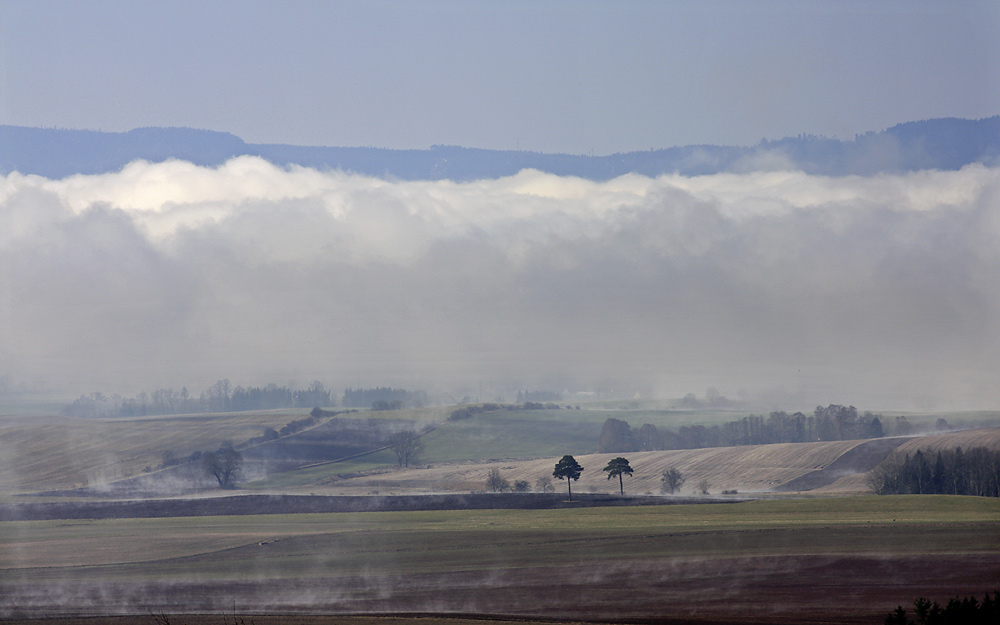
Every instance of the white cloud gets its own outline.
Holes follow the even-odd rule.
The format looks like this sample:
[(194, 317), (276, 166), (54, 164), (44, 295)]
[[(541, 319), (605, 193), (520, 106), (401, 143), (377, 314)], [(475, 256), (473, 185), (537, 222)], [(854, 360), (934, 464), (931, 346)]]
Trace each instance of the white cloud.
[(835, 178), (785, 171), (653, 179), (631, 175), (603, 183), (527, 171), (508, 178), (470, 182), (399, 182), (300, 168), (283, 169), (243, 156), (213, 170), (181, 162), (133, 163), (119, 173), (52, 180), (14, 174), (0, 179), (0, 314), (0, 375), (39, 376), (79, 389), (125, 390), (164, 385), (197, 387), (225, 376), (248, 383), (319, 378), (335, 386), (380, 383), (453, 385), (474, 380), (577, 380), (579, 384), (633, 384), (682, 394), (704, 379), (724, 390), (810, 387), (822, 401), (936, 402), (940, 405), (985, 405), (1000, 399), (993, 385), (1000, 363), (1000, 244), (1000, 170), (974, 165), (960, 171)]

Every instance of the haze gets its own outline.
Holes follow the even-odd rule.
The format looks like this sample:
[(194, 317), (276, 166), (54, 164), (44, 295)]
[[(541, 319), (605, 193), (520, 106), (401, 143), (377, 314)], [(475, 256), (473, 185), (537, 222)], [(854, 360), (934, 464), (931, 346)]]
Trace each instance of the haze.
[(651, 179), (632, 175), (601, 183), (526, 171), (509, 178), (471, 182), (398, 182), (294, 167), (287, 170), (243, 156), (215, 170), (182, 162), (134, 163), (117, 173), (52, 180), (14, 173), (0, 181), (4, 294), (3, 374), (63, 388), (122, 391), (186, 385), (199, 390), (221, 376), (247, 383), (321, 380), (332, 386), (387, 384), (436, 388), (476, 387), (635, 391), (673, 397), (712, 386), (764, 400), (821, 402), (841, 398), (867, 405), (981, 406), (996, 402), (1000, 338), (995, 321), (1000, 313), (1000, 249), (1000, 176), (997, 169), (974, 164), (957, 171), (827, 179), (792, 171)]
[(978, 0), (885, 2), (868, 0), (823, 1), (811, 0), (624, 2), (469, 2), (449, 0), (285, 3), (260, 1), (88, 2), (3, 0), (0, 4), (0, 124), (124, 131), (143, 126), (182, 126), (230, 131), (253, 143), (423, 148), (438, 144), (485, 148), (604, 154), (688, 144), (747, 145), (806, 132), (844, 138), (907, 121), (938, 117), (986, 118), (1000, 111), (1000, 4)]
[[(189, 387), (195, 394), (222, 377), (243, 384), (323, 382), (329, 388), (386, 385), (433, 390), (508, 393), (524, 387), (676, 397), (710, 388), (763, 405), (802, 408), (833, 402), (882, 409), (996, 408), (1000, 367), (1000, 178), (995, 160), (946, 170), (831, 177), (803, 174), (801, 165), (773, 155), (734, 172), (696, 177), (630, 175), (599, 183), (527, 170), (507, 178), (472, 181), (403, 181), (272, 164), (247, 156), (212, 169), (177, 161), (131, 163), (118, 172), (53, 180), (15, 172), (0, 178), (0, 378), (5, 388), (46, 388), (67, 395)], [(226, 131), (258, 143), (406, 148), (440, 144), (587, 154), (698, 144), (743, 145), (804, 133), (843, 137), (931, 117), (983, 118), (1000, 112), (1000, 8), (993, 2), (468, 3), (464, 2), (208, 3), (0, 2), (0, 124), (119, 131), (146, 126), (177, 126)]]

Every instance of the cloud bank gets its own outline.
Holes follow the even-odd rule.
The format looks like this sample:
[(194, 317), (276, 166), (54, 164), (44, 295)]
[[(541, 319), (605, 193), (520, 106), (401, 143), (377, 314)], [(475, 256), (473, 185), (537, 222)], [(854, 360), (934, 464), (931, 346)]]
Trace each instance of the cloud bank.
[(1000, 393), (1000, 170), (975, 164), (952, 172), (929, 171), (869, 177), (824, 177), (789, 171), (648, 178), (632, 174), (602, 183), (526, 171), (512, 177), (472, 182), (401, 182), (295, 167), (283, 169), (253, 157), (239, 157), (214, 170), (176, 161), (154, 164), (136, 161), (117, 173), (52, 180), (14, 173), (0, 179), (0, 376), (38, 380), (78, 392), (97, 390), (125, 392), (163, 386), (203, 388), (222, 376), (244, 384), (320, 380), (332, 387), (385, 384), (444, 389), (546, 387), (599, 390), (636, 390), (670, 397), (715, 386), (725, 393), (802, 401), (808, 406), (831, 401), (876, 407), (996, 407)]

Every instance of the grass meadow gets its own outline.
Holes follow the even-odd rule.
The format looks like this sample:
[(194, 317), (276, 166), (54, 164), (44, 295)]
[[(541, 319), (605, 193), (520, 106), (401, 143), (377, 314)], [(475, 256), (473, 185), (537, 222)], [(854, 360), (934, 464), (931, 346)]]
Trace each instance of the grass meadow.
[(716, 504), (543, 510), (473, 510), (82, 520), (0, 522), (0, 543), (5, 553), (0, 566), (0, 581), (23, 578), (158, 579), (244, 579), (420, 573), (570, 564), (574, 562), (684, 557), (723, 557), (780, 555), (1000, 553), (1000, 501), (980, 498), (940, 496), (908, 497), (877, 497), (871, 496)]
[(868, 497), (751, 501), (741, 503), (544, 510), (469, 510), (0, 522), (0, 617), (171, 613), (170, 622), (182, 625), (193, 615), (240, 611), (262, 625), (273, 616), (309, 613), (458, 614), (599, 620), (683, 618), (677, 623), (881, 622), (881, 615), (921, 594), (944, 598), (960, 593), (983, 593), (995, 585), (1000, 557), (1000, 501), (965, 496)]

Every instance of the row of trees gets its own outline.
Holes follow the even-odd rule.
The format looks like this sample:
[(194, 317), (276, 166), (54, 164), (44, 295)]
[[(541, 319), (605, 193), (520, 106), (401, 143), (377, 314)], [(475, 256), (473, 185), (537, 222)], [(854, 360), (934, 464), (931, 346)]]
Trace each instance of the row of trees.
[(294, 389), (272, 383), (262, 387), (232, 386), (228, 378), (218, 381), (198, 396), (191, 395), (185, 386), (179, 391), (168, 388), (154, 390), (150, 393), (141, 392), (131, 397), (124, 397), (118, 394), (107, 395), (97, 392), (82, 396), (65, 408), (64, 412), (70, 416), (85, 417), (127, 417), (153, 415), (186, 414), (294, 408), (327, 407), (336, 405), (335, 393), (326, 390), (321, 382), (315, 380), (305, 389)]
[(873, 492), (880, 494), (945, 494), (1000, 497), (1000, 450), (992, 450), (981, 446), (964, 451), (960, 447), (953, 450), (943, 450), (935, 453), (918, 450), (911, 455), (892, 455), (870, 472), (868, 476), (868, 483)]
[[(566, 480), (569, 500), (572, 500), (572, 483), (580, 478), (584, 469), (575, 459), (572, 455), (564, 455), (554, 467), (553, 477), (562, 480)], [(620, 495), (624, 495), (623, 476), (632, 476), (634, 472), (628, 460), (623, 457), (615, 457), (601, 470), (606, 472), (608, 480), (619, 478)], [(678, 490), (685, 480), (680, 471), (675, 468), (671, 468), (664, 472), (662, 478), (663, 490), (672, 494)], [(492, 469), (487, 477), (487, 488), (496, 492), (501, 492), (509, 488), (509, 482), (503, 478), (498, 469)], [(530, 487), (527, 481), (517, 481), (514, 490), (518, 492), (526, 492)], [(540, 478), (538, 484), (540, 490), (547, 490), (546, 486), (550, 484), (549, 480)]]
[[(171, 388), (158, 389), (148, 393), (144, 391), (130, 397), (114, 394), (109, 395), (99, 392), (81, 396), (63, 410), (67, 415), (81, 417), (123, 417), (159, 415), (227, 412), (295, 408), (330, 407), (338, 404), (337, 393), (327, 390), (321, 382), (313, 381), (306, 389), (297, 389), (272, 383), (253, 387), (233, 386), (228, 379), (221, 379), (197, 396), (191, 395), (186, 387), (178, 391)], [(344, 406), (390, 410), (405, 407), (422, 407), (428, 404), (426, 392), (380, 387), (369, 389), (346, 389), (340, 402)]]
[(543, 403), (558, 402), (562, 400), (562, 393), (557, 391), (537, 390), (529, 391), (518, 391), (516, 398), (516, 403), (521, 404), (526, 402)]
[[(527, 492), (531, 490), (531, 484), (525, 480), (516, 480), (513, 484), (503, 476), (499, 469), (493, 468), (487, 473), (486, 488), (494, 493), (509, 492)], [(556, 465), (552, 476), (561, 479), (566, 479), (570, 498), (572, 500), (571, 481), (577, 481), (582, 474), (583, 468), (572, 456), (566, 455)], [(618, 457), (611, 460), (603, 470), (607, 472), (609, 481), (615, 477), (619, 478), (620, 492), (624, 496), (623, 475), (634, 475), (627, 458)], [(661, 491), (672, 494), (678, 491), (685, 482), (685, 478), (677, 468), (672, 467), (663, 472), (661, 479)], [(540, 492), (552, 492), (551, 480), (546, 476), (541, 476), (536, 482), (535, 488)], [(702, 492), (707, 494), (708, 484), (704, 481), (699, 486)]]
[[(678, 431), (662, 430), (648, 423), (634, 431), (626, 421), (610, 418), (603, 425), (597, 451), (609, 452), (647, 451), (817, 441), (830, 441), (883, 437), (886, 433), (882, 415), (869, 412), (859, 413), (855, 407), (832, 404), (826, 407), (818, 406), (810, 417), (800, 412), (792, 414), (782, 411), (774, 411), (768, 417), (752, 415), (720, 425), (709, 426), (699, 425), (681, 427)], [(898, 417), (893, 429), (895, 434), (908, 434), (912, 431), (905, 417)]]
[(944, 607), (936, 601), (932, 602), (923, 596), (914, 601), (914, 619), (909, 618), (906, 610), (898, 605), (895, 611), (887, 615), (884, 621), (885, 625), (993, 625), (1000, 622), (1000, 591), (994, 591), (993, 595), (986, 593), (982, 601), (978, 601), (975, 596), (961, 597), (952, 597)]
[(372, 407), (377, 403), (384, 408), (388, 406), (404, 407), (422, 407), (429, 404), (427, 394), (423, 391), (411, 391), (386, 387), (377, 387), (368, 389), (361, 388), (355, 389), (349, 388), (345, 390), (343, 397), (343, 405), (350, 407)]
[[(478, 415), (491, 412), (502, 411), (540, 410), (561, 409), (560, 405), (552, 403), (545, 404), (533, 402), (526, 402), (519, 404), (513, 404), (493, 403), (487, 402), (487, 403), (467, 405), (457, 408), (450, 413), (448, 420), (453, 421), (468, 419)], [(567, 410), (571, 407), (566, 406)], [(578, 405), (576, 409), (580, 409)]]

